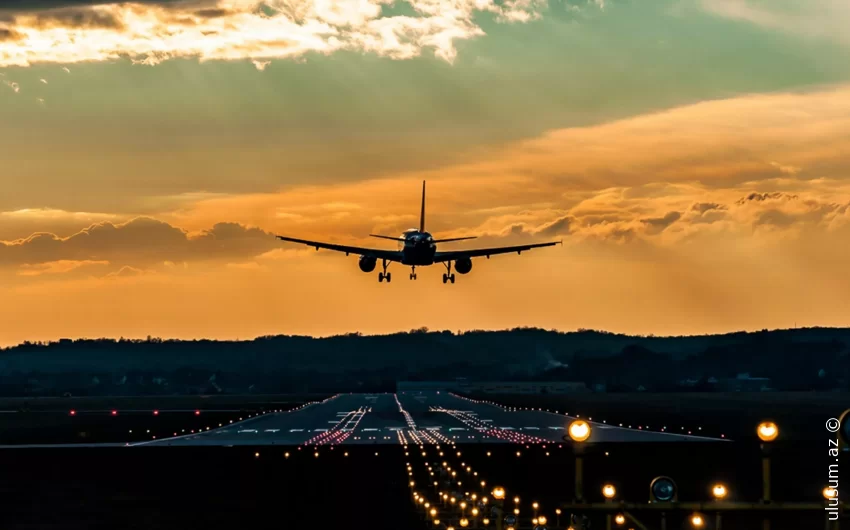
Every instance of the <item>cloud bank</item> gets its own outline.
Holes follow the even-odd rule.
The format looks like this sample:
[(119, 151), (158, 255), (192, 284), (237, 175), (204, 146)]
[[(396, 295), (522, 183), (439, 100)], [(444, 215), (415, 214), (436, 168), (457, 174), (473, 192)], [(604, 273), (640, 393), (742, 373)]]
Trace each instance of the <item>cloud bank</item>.
[(251, 228), (235, 223), (218, 223), (208, 230), (192, 233), (151, 218), (139, 217), (124, 223), (103, 222), (94, 224), (68, 237), (60, 237), (51, 233), (35, 233), (26, 238), (12, 241), (0, 241), (0, 267), (19, 267), (21, 275), (68, 272), (83, 266), (114, 264), (117, 268), (130, 265), (131, 269), (116, 271), (118, 275), (127, 275), (136, 272), (131, 268), (165, 263), (219, 260), (235, 258), (249, 258), (277, 248), (273, 235), (256, 228)]
[[(83, 2), (64, 4), (58, 1), (43, 3), (18, 2), (19, 8), (0, 15), (0, 66), (27, 66), (37, 63), (74, 63), (128, 58), (136, 63), (153, 65), (172, 58), (197, 58), (202, 61), (248, 59), (264, 65), (263, 60), (300, 57), (309, 52), (328, 54), (341, 50), (368, 52), (395, 59), (409, 59), (429, 50), (441, 59), (452, 62), (457, 54), (455, 42), (484, 35), (484, 31), (475, 20), (475, 16), (486, 12), (501, 22), (525, 22), (537, 18), (545, 2), (539, 0), (314, 0), (223, 0), (219, 2), (142, 2), (87, 5)], [(40, 6), (54, 7), (50, 9), (36, 9)]]

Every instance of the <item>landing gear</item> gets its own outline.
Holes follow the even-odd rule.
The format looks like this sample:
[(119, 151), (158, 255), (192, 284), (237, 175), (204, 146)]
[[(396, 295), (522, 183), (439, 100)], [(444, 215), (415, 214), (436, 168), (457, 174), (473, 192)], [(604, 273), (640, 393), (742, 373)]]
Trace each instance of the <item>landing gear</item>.
[(382, 262), (383, 272), (379, 272), (378, 277), (378, 281), (382, 283), (385, 279), (387, 283), (391, 282), (391, 273), (387, 272), (387, 270), (389, 263), (385, 258)]
[(453, 285), (455, 282), (455, 276), (451, 271), (451, 261), (445, 262), (445, 264), (448, 272), (443, 274), (443, 282), (444, 284), (450, 281)]
[(417, 278), (417, 276), (415, 272), (415, 266), (412, 266), (412, 271), (409, 276), (410, 280), (416, 280)]

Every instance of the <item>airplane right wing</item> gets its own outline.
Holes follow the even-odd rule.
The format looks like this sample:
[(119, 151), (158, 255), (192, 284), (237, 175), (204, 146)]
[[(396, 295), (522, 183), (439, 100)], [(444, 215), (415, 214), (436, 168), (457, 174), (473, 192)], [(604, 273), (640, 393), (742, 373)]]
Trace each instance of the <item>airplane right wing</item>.
[(483, 249), (463, 250), (454, 251), (436, 252), (434, 259), (435, 262), (443, 262), (466, 258), (485, 256), (489, 258), (490, 255), (502, 254), (516, 252), (519, 254), (530, 249), (557, 245), (562, 243), (561, 241), (553, 242), (523, 245), (518, 246), (487, 248)]
[(277, 235), (276, 238), (284, 241), (302, 244), (313, 247), (317, 250), (324, 249), (350, 254), (354, 254), (392, 261), (398, 262), (402, 261), (403, 255), (401, 251), (394, 251), (342, 245), (305, 240)]

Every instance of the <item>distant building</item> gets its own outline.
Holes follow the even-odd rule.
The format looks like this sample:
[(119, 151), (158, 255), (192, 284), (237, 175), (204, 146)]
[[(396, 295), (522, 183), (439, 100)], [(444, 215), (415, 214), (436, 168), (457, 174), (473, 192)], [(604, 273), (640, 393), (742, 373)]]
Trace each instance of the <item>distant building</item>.
[(459, 387), (458, 383), (453, 381), (415, 381), (411, 382), (405, 381), (398, 381), (396, 385), (397, 392), (412, 391), (458, 391)]
[(770, 386), (771, 379), (762, 377), (751, 377), (749, 373), (740, 373), (734, 378), (724, 378), (719, 380), (717, 384), (718, 390), (730, 392), (748, 392), (769, 391), (773, 389)]
[(401, 392), (410, 391), (452, 391), (470, 393), (518, 394), (562, 394), (578, 392), (585, 392), (589, 390), (584, 382), (470, 382), (465, 379), (461, 379), (454, 381), (402, 381), (397, 383), (397, 391)]
[(487, 382), (475, 383), (470, 385), (470, 391), (474, 392), (508, 394), (564, 394), (578, 392), (585, 392), (589, 390), (585, 383), (581, 382), (550, 382)]

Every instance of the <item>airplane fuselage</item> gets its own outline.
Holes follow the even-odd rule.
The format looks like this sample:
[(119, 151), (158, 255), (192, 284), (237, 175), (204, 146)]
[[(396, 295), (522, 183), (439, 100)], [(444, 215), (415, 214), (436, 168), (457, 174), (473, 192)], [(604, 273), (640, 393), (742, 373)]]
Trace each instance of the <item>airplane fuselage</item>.
[(436, 245), (431, 234), (427, 232), (423, 232), (413, 229), (405, 232), (402, 236), (404, 239), (401, 250), (403, 255), (402, 264), (413, 266), (428, 266), (434, 264), (434, 258), (436, 251)]

